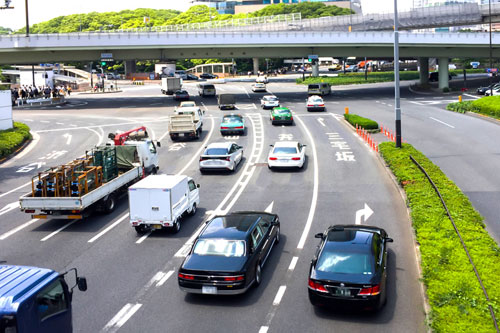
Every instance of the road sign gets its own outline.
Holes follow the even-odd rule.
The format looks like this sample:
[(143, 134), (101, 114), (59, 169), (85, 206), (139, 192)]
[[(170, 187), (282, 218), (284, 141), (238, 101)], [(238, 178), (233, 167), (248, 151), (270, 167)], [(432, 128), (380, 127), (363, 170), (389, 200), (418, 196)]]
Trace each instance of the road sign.
[(487, 72), (490, 73), (496, 73), (498, 72), (498, 68), (487, 68)]
[(314, 60), (318, 59), (318, 55), (308, 55), (308, 59), (310, 60)]
[(103, 62), (111, 62), (115, 60), (112, 58), (101, 58), (100, 61)]
[(112, 59), (113, 57), (112, 53), (101, 53), (101, 59)]

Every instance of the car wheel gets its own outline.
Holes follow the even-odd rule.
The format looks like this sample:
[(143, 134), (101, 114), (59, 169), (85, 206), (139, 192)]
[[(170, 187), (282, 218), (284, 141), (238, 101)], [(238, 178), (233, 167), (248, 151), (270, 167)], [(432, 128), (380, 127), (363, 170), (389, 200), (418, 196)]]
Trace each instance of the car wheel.
[(137, 234), (139, 235), (143, 235), (147, 232), (148, 228), (144, 225), (141, 225), (133, 227), (135, 228)]
[(104, 203), (104, 212), (107, 214), (109, 214), (114, 210), (115, 206), (115, 199), (114, 195), (110, 194), (107, 198)]
[(275, 239), (275, 242), (278, 243), (280, 242), (280, 227), (278, 227)]
[(262, 276), (261, 267), (260, 263), (258, 264), (257, 265), (255, 271), (255, 285), (256, 287), (260, 285), (261, 284), (261, 280)]
[(179, 219), (176, 219), (173, 226), (173, 231), (174, 233), (178, 233), (180, 231), (181, 227), (181, 225)]
[(268, 163), (268, 169), (271, 170), (272, 168)]
[(190, 211), (189, 210), (189, 215), (194, 216), (196, 214), (197, 208), (196, 203), (193, 203), (193, 205)]

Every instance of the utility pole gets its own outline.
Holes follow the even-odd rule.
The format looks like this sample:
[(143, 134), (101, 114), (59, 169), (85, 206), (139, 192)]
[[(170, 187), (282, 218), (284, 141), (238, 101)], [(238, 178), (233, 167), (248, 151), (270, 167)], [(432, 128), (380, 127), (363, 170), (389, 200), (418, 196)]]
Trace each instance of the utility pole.
[(13, 9), (15, 8), (10, 6), (11, 0), (5, 0), (5, 4), (4, 6), (0, 6), (0, 10), (3, 9)]
[(394, 64), (395, 86), (395, 119), (396, 141), (396, 147), (401, 149), (401, 119), (400, 96), (400, 89), (399, 66), (399, 40), (398, 23), (397, 0), (394, 0)]
[(493, 86), (492, 88), (493, 74), (492, 55), (492, 31), (491, 12), (491, 0), (489, 0), (489, 52), (490, 72), (490, 96), (493, 96)]
[(28, 6), (28, 0), (25, 0), (25, 6), (26, 22), (26, 37), (29, 37), (29, 23)]

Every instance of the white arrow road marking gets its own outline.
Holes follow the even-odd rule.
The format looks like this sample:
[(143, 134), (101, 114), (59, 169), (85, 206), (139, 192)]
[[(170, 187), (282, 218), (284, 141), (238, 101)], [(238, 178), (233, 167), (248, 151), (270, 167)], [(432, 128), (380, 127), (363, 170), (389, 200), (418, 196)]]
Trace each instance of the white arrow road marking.
[(324, 127), (326, 127), (325, 122), (324, 124), (324, 119), (323, 118), (319, 118), (317, 119), (320, 124)]
[(66, 133), (62, 136), (65, 137), (67, 139), (66, 144), (69, 145), (71, 143), (72, 135), (68, 133)]
[(274, 201), (272, 201), (269, 206), (265, 209), (265, 212), (269, 213), (273, 213), (272, 212)]
[(373, 210), (365, 203), (364, 208), (357, 211), (356, 214), (355, 219), (355, 223), (356, 225), (360, 225), (361, 223), (361, 217), (364, 216), (364, 221), (366, 222), (371, 215), (373, 214)]
[(7, 205), (0, 210), (0, 216), (14, 209), (19, 208), (19, 202), (17, 201), (12, 203), (11, 203)]

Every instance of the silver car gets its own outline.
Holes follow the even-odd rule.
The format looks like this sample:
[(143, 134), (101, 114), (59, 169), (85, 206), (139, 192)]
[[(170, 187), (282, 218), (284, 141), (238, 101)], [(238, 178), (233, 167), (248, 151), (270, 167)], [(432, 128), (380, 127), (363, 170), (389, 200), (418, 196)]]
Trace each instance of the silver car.
[(234, 171), (239, 163), (242, 161), (243, 155), (243, 147), (238, 145), (234, 142), (224, 142), (222, 143), (213, 143), (208, 145), (205, 149), (203, 153), (200, 157), (199, 164), (200, 171), (202, 172), (209, 169), (227, 169), (231, 171)]

